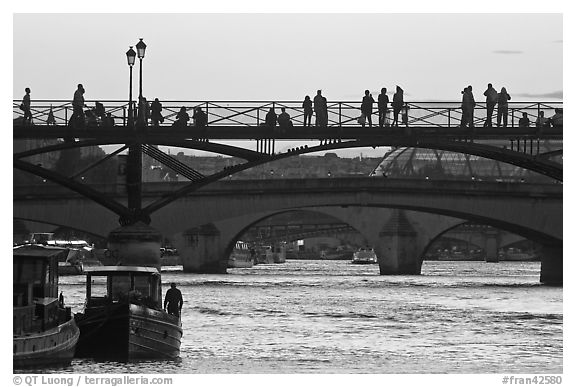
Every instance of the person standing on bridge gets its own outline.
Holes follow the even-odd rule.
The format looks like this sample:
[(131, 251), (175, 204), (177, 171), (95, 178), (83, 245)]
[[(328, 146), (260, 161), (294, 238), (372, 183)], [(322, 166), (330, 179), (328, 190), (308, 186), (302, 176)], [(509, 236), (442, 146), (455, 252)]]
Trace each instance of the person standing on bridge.
[(190, 121), (190, 117), (185, 106), (182, 106), (176, 116), (176, 122), (175, 120), (172, 126), (172, 127), (179, 128), (185, 128), (188, 124), (189, 119)]
[(470, 128), (474, 128), (474, 109), (476, 104), (475, 101), (472, 90), (472, 86), (470, 84), (467, 88), (468, 92), (468, 96), (467, 100), (468, 108), (467, 110), (468, 116), (467, 120)]
[(281, 107), (281, 112), (279, 116), (278, 117), (278, 123), (282, 133), (284, 133), (290, 128), (293, 126), (290, 116), (286, 111), (285, 107)]
[(23, 125), (30, 125), (32, 122), (31, 105), (30, 92), (30, 88), (26, 87), (25, 90), (25, 94), (22, 100), (22, 102), (20, 106), (21, 110), (23, 110), (24, 114), (23, 115)]
[(386, 93), (387, 93), (387, 89), (386, 88), (382, 88), (380, 93), (378, 97), (378, 105), (379, 123), (379, 127), (383, 127), (384, 125), (388, 126), (388, 119), (387, 115), (388, 111), (389, 98)]
[(164, 123), (164, 118), (162, 115), (162, 105), (157, 97), (151, 104), (151, 123), (154, 127), (158, 127), (160, 123)]
[(503, 127), (507, 127), (508, 106), (508, 102), (511, 98), (507, 91), (505, 87), (502, 87), (501, 91), (498, 95), (498, 99), (497, 120), (497, 125), (499, 128), (502, 121)]
[(308, 126), (309, 128), (311, 125), (311, 120), (313, 112), (312, 103), (312, 101), (308, 95), (306, 95), (302, 105), (302, 107), (304, 111), (304, 127)]
[(276, 126), (277, 120), (277, 116), (275, 112), (274, 108), (270, 108), (268, 112), (265, 117), (265, 122), (266, 126), (272, 129)]
[(170, 314), (175, 316), (180, 317), (181, 310), (183, 305), (183, 298), (180, 290), (176, 288), (176, 284), (174, 282), (170, 284), (171, 287), (166, 293), (164, 301), (164, 309)]
[(545, 127), (549, 127), (550, 125), (550, 123), (549, 119), (544, 116), (544, 111), (540, 111), (538, 116), (535, 122), (536, 127), (540, 128)]
[(74, 94), (72, 104), (73, 109), (73, 113), (69, 120), (69, 124), (75, 127), (83, 127), (85, 124), (85, 116), (84, 111), (85, 103), (84, 96), (85, 90), (82, 84), (78, 84), (77, 89)]
[(317, 90), (317, 94), (314, 98), (313, 103), (314, 107), (314, 111), (316, 114), (316, 126), (323, 127), (327, 127), (328, 122), (327, 99), (321, 94), (322, 90)]
[(200, 107), (196, 107), (193, 114), (194, 126), (198, 128), (205, 128), (207, 125), (207, 117), (206, 115)]
[(492, 84), (488, 82), (487, 89), (483, 94), (486, 98), (486, 103), (487, 113), (486, 120), (483, 127), (492, 127), (492, 117), (494, 109), (497, 103), (498, 97), (498, 92), (494, 89)]
[[(361, 113), (365, 116), (368, 121), (369, 125), (369, 127), (372, 127), (372, 117), (371, 119), (373, 105), (375, 101), (374, 100), (369, 90), (365, 90), (365, 95), (363, 98), (361, 106)], [(365, 121), (362, 121), (362, 125), (364, 128), (365, 124)]]
[(404, 93), (403, 89), (399, 86), (397, 84), (396, 88), (396, 92), (393, 96), (392, 106), (393, 108), (393, 113), (394, 117), (392, 125), (398, 127), (398, 116), (404, 105), (403, 93)]
[(522, 128), (525, 128), (530, 126), (530, 121), (528, 117), (527, 112), (523, 112), (521, 117), (518, 122), (518, 126)]

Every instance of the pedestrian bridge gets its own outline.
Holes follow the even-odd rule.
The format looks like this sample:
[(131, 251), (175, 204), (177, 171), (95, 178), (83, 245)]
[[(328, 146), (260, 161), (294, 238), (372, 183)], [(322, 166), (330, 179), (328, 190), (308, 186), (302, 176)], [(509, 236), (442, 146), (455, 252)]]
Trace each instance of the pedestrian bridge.
[[(354, 118), (359, 114), (359, 102), (334, 102), (329, 105), (329, 124), (325, 127), (301, 127), (303, 113), (300, 102), (290, 101), (241, 102), (225, 101), (218, 102), (174, 101), (164, 103), (166, 120), (162, 127), (132, 126), (127, 120), (127, 104), (121, 101), (101, 101), (107, 110), (120, 119), (120, 126), (103, 125), (99, 121), (77, 128), (66, 125), (71, 112), (70, 103), (63, 101), (34, 101), (32, 105), (34, 125), (23, 126), (18, 119), (21, 112), (16, 108), (20, 101), (15, 101), (13, 138), (16, 142), (29, 139), (43, 140), (44, 144), (31, 149), (19, 150), (14, 153), (14, 167), (55, 182), (86, 196), (125, 218), (129, 212), (127, 207), (102, 195), (79, 181), (80, 172), (69, 177), (30, 162), (26, 158), (45, 153), (63, 151), (74, 148), (102, 145), (118, 145), (119, 149), (102, 160), (102, 162), (128, 149), (139, 149), (191, 181), (188, 185), (157, 200), (143, 211), (141, 218), (146, 220), (156, 211), (187, 194), (223, 178), (252, 167), (295, 155), (342, 149), (385, 146), (430, 148), (463, 153), (502, 161), (543, 174), (562, 181), (562, 162), (557, 160), (562, 154), (562, 128), (518, 128), (513, 118), (508, 128), (480, 127), (483, 121), (481, 103), (478, 109), (477, 128), (462, 128), (458, 126), (461, 110), (456, 102), (408, 103), (410, 113), (404, 127), (361, 127)], [(158, 149), (158, 145), (198, 150), (239, 157), (247, 161), (206, 176)], [(181, 106), (192, 108), (202, 106), (208, 114), (208, 127), (194, 127), (172, 128), (170, 124)], [(262, 126), (265, 110), (284, 106), (291, 114), (295, 126), (287, 130)], [(540, 112), (550, 113), (562, 103), (510, 103), (511, 117), (524, 112), (533, 118)], [(303, 144), (279, 151), (278, 144), (287, 141)], [(44, 124), (50, 114), (55, 125)]]

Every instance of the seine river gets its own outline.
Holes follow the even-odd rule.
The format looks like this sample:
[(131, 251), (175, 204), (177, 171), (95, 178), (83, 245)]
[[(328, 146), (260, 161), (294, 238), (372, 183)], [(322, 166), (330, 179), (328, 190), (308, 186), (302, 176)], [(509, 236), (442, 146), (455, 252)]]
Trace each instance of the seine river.
[[(289, 261), (284, 264), (261, 265), (248, 269), (230, 269), (227, 275), (201, 275), (170, 271), (163, 273), (164, 293), (169, 282), (176, 281), (184, 296), (183, 321), (184, 335), (181, 348), (181, 359), (177, 361), (151, 361), (131, 363), (101, 362), (77, 359), (68, 367), (57, 372), (86, 373), (306, 373), (552, 373), (563, 373), (563, 288), (541, 286), (538, 281), (540, 264), (532, 262), (424, 262), (421, 276), (379, 276), (377, 265), (353, 265), (346, 261)], [(66, 297), (66, 302), (76, 312), (81, 310), (84, 300), (84, 276), (61, 277), (61, 287)]]

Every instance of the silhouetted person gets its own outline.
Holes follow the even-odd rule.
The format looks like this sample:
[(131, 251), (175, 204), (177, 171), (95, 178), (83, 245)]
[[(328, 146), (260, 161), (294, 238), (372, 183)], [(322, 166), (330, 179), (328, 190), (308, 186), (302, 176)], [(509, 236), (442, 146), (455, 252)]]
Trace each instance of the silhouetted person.
[(279, 116), (278, 117), (278, 124), (282, 131), (283, 132), (287, 129), (291, 128), (292, 127), (292, 123), (290, 119), (290, 115), (286, 112), (285, 107), (281, 107), (281, 112)]
[(183, 299), (180, 290), (176, 288), (176, 283), (171, 283), (171, 287), (166, 293), (164, 301), (164, 309), (170, 314), (179, 317), (183, 304)]
[(185, 106), (182, 106), (176, 116), (176, 119), (172, 126), (172, 127), (179, 128), (185, 128), (188, 124), (188, 120), (189, 122), (190, 118), (189, 114), (188, 114)]
[(274, 108), (270, 108), (268, 112), (265, 117), (265, 122), (266, 126), (270, 128), (274, 128), (276, 126), (277, 120), (277, 116), (274, 110)]
[(50, 106), (50, 110), (48, 114), (47, 121), (46, 120), (47, 125), (55, 125), (56, 123), (56, 121), (54, 115), (52, 105)]
[(492, 117), (494, 109), (497, 103), (498, 97), (498, 93), (493, 87), (491, 83), (489, 83), (486, 90), (483, 95), (486, 97), (486, 101), (487, 113), (486, 120), (483, 127), (492, 127)]
[(393, 100), (392, 103), (394, 119), (393, 120), (392, 126), (398, 126), (398, 116), (401, 110), (404, 105), (403, 93), (403, 89), (399, 86), (396, 86), (396, 92), (393, 96)]
[(150, 107), (148, 103), (146, 98), (144, 96), (140, 97), (139, 96), (138, 107), (138, 113), (137, 120), (138, 124), (142, 126), (146, 126), (148, 125), (148, 121), (150, 109)]
[(196, 107), (194, 110), (193, 118), (195, 127), (202, 128), (206, 127), (207, 125), (207, 116), (200, 107)]
[(77, 89), (74, 94), (73, 101), (72, 100), (73, 113), (69, 121), (71, 125), (76, 127), (85, 125), (85, 116), (84, 111), (85, 103), (84, 96), (85, 90), (82, 84), (78, 84)]
[(544, 111), (540, 111), (538, 116), (535, 122), (536, 127), (540, 127), (538, 128), (544, 127), (548, 127), (550, 126), (550, 122), (549, 119), (544, 116)]
[[(361, 111), (362, 113), (366, 118), (368, 122), (370, 127), (372, 127), (372, 119), (371, 119), (373, 104), (374, 104), (374, 100), (369, 90), (365, 90), (365, 95), (363, 98), (361, 106)], [(365, 120), (362, 124), (363, 128), (365, 125)]]
[(60, 308), (64, 308), (65, 306), (64, 298), (63, 293), (61, 290), (58, 301), (59, 305)]
[(461, 103), (462, 112), (461, 127), (465, 127), (469, 126), (470, 128), (474, 127), (473, 119), (474, 117), (474, 109), (475, 103), (474, 98), (472, 92), (472, 87), (468, 85), (462, 92), (462, 105)]
[(503, 127), (507, 127), (508, 107), (508, 102), (511, 98), (507, 91), (505, 87), (502, 87), (501, 91), (498, 95), (497, 120), (497, 125), (499, 128), (502, 121)]
[(110, 114), (112, 113), (106, 113), (106, 115), (104, 123), (105, 126), (109, 126), (111, 127), (115, 126), (115, 122), (114, 117)]
[(563, 127), (563, 109), (561, 108), (556, 108), (555, 110), (555, 114), (549, 119), (551, 123), (552, 127), (559, 128), (559, 127)]
[(518, 122), (518, 126), (524, 128), (528, 127), (530, 126), (530, 122), (528, 116), (526, 112), (523, 112), (521, 117)]
[(85, 111), (85, 115), (86, 125), (89, 127), (94, 127), (98, 126), (98, 123), (96, 115), (92, 109)]
[(151, 117), (150, 115), (152, 127), (153, 126), (158, 127), (160, 123), (164, 123), (164, 118), (162, 115), (162, 105), (157, 97), (155, 99), (151, 104), (150, 111), (151, 109)]
[(312, 101), (308, 95), (306, 95), (302, 105), (302, 107), (304, 111), (304, 127), (309, 126), (311, 126), (311, 120), (313, 112), (312, 103)]
[(101, 122), (104, 122), (106, 118), (106, 114), (105, 109), (103, 104), (97, 101), (95, 104), (94, 114), (95, 114), (97, 118), (100, 118)]
[(321, 90), (318, 90), (316, 95), (313, 101), (314, 111), (316, 115), (316, 126), (325, 127), (327, 126), (328, 122), (327, 99), (321, 94)]
[(379, 126), (382, 127), (384, 125), (388, 126), (387, 117), (389, 98), (386, 93), (387, 93), (387, 89), (386, 88), (382, 88), (380, 93), (378, 97), (378, 106), (379, 122)]
[(23, 98), (22, 103), (20, 106), (21, 110), (23, 110), (23, 124), (25, 125), (29, 125), (32, 123), (31, 104), (30, 94), (30, 90), (27, 86), (27, 88), (25, 88), (25, 94)]
[(407, 103), (406, 104), (405, 102), (404, 107), (401, 112), (402, 124), (406, 126), (407, 128), (408, 124), (408, 113), (409, 107)]

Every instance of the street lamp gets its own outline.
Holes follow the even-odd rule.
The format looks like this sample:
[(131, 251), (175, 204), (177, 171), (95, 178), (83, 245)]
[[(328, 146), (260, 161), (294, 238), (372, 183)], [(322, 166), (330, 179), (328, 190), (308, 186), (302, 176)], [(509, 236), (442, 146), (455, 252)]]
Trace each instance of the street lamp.
[(130, 126), (133, 121), (133, 110), (132, 105), (133, 107), (132, 96), (132, 69), (135, 62), (136, 54), (137, 53), (133, 50), (133, 46), (130, 46), (129, 50), (126, 53), (127, 61), (130, 69), (130, 73), (129, 96), (128, 120), (128, 122)]
[(142, 96), (142, 59), (143, 59), (145, 55), (146, 45), (143, 41), (143, 38), (140, 38), (140, 41), (136, 44), (137, 54), (137, 55), (140, 60), (140, 64), (139, 85), (139, 98), (143, 97)]

